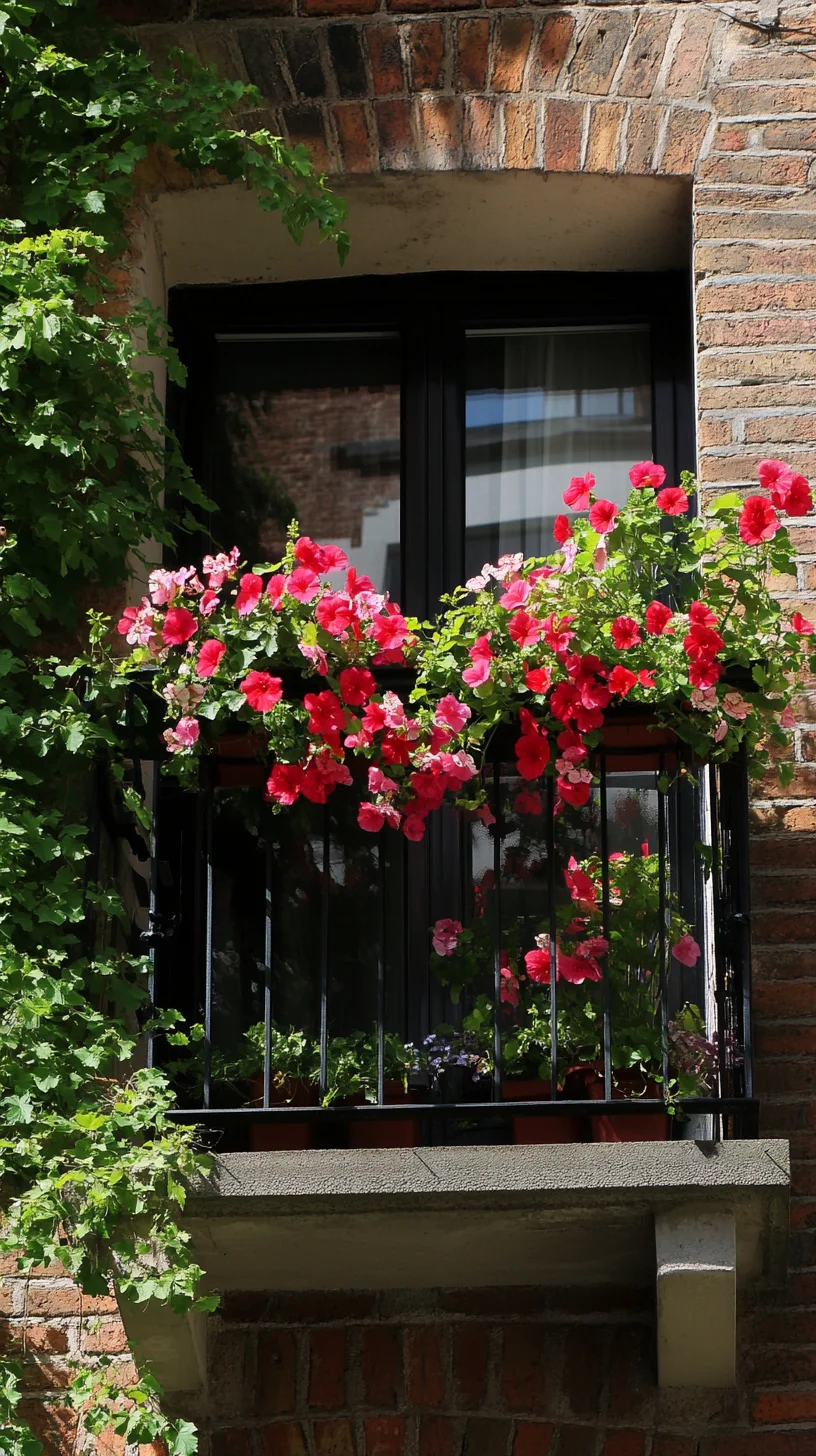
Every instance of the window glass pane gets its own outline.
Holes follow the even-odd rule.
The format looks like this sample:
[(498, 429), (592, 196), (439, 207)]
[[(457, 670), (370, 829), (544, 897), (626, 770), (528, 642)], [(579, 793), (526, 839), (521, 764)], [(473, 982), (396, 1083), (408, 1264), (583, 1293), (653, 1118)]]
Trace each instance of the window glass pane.
[(650, 335), (645, 327), (474, 333), (467, 338), (466, 446), (466, 556), (467, 576), (505, 552), (522, 551), (529, 557), (553, 551), (552, 526), (555, 515), (564, 509), (561, 496), (572, 475), (593, 471), (599, 494), (622, 503), (629, 491), (628, 470), (632, 462), (652, 457)]
[(238, 543), (250, 563), (278, 559), (282, 551), (289, 522), (296, 517), (304, 534), (342, 546), (356, 570), (370, 576), (377, 589), (400, 595), (400, 351), (397, 336), (340, 336), (281, 338), (219, 342), (215, 410), (215, 442), (207, 490), (220, 507), (209, 523), (213, 541), (225, 549)]

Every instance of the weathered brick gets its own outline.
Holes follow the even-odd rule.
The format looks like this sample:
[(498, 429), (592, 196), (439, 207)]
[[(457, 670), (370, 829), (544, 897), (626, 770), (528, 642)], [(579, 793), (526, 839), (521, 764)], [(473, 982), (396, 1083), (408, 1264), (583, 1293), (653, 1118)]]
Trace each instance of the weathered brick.
[(655, 106), (634, 104), (629, 111), (626, 139), (626, 154), (623, 170), (632, 174), (647, 174), (653, 171), (655, 163), (655, 151), (663, 113), (662, 109)]
[(547, 170), (562, 171), (578, 171), (580, 167), (580, 157), (585, 104), (568, 100), (549, 99), (546, 104), (545, 137), (545, 165)]
[(725, 85), (715, 90), (711, 99), (715, 112), (724, 117), (756, 116), (760, 120), (790, 113), (816, 113), (816, 85), (759, 87)]
[(329, 26), (327, 32), (327, 43), (339, 93), (342, 98), (353, 98), (366, 96), (368, 88), (368, 82), (360, 33), (356, 26), (349, 24)]
[(385, 96), (400, 92), (404, 89), (401, 49), (398, 30), (394, 24), (389, 23), (367, 26), (365, 32), (365, 37), (368, 49), (375, 96)]
[(554, 89), (571, 45), (575, 29), (575, 21), (571, 14), (564, 13), (546, 17), (535, 51), (531, 84), (535, 91), (549, 91)]
[(704, 138), (709, 125), (709, 116), (707, 112), (675, 107), (671, 112), (662, 156), (658, 167), (661, 172), (674, 175), (692, 174)]
[(807, 182), (811, 159), (805, 156), (756, 156), (743, 153), (733, 153), (726, 155), (712, 155), (702, 160), (696, 174), (699, 181), (714, 182), (732, 182), (744, 185), (804, 186)]
[(488, 1368), (488, 1357), (487, 1334), (484, 1325), (465, 1323), (454, 1328), (452, 1338), (453, 1378), (456, 1406), (465, 1409), (477, 1409), (485, 1398)]
[(333, 16), (346, 14), (353, 15), (368, 14), (379, 8), (379, 0), (298, 0), (301, 13), (307, 16), (312, 15), (316, 16), (325, 15)]
[(603, 1373), (606, 1338), (603, 1330), (592, 1327), (569, 1329), (565, 1332), (564, 1347), (564, 1368), (562, 1380), (563, 1392), (573, 1413), (578, 1416), (595, 1417), (598, 1411), (603, 1383)]
[(251, 1456), (251, 1435), (249, 1429), (242, 1427), (229, 1427), (214, 1431), (211, 1436), (211, 1450), (214, 1456)]
[(625, 1430), (619, 1430), (607, 1434), (603, 1447), (602, 1456), (643, 1456), (644, 1451), (645, 1435), (643, 1431)]
[(804, 121), (784, 121), (776, 122), (765, 127), (763, 137), (764, 145), (769, 149), (800, 149), (816, 151), (816, 118)]
[(419, 1456), (457, 1456), (461, 1449), (461, 1438), (458, 1423), (443, 1417), (423, 1417), (420, 1422), (419, 1431)]
[(397, 170), (409, 170), (416, 164), (416, 153), (413, 137), (410, 102), (402, 100), (375, 102), (375, 118), (378, 137), (380, 166), (384, 171)]
[(597, 20), (593, 17), (580, 38), (571, 70), (572, 83), (574, 91), (597, 95), (607, 95), (632, 30), (631, 12), (612, 10), (600, 16)]
[(46, 1353), (67, 1353), (69, 1344), (67, 1331), (62, 1327), (51, 1324), (35, 1324), (28, 1322), (19, 1330), (23, 1337), (25, 1350)]
[(700, 286), (697, 294), (699, 314), (716, 312), (735, 313), (774, 309), (795, 310), (799, 309), (816, 310), (816, 280), (789, 282), (771, 282), (764, 280), (760, 283), (724, 283)]
[(729, 1435), (710, 1436), (701, 1443), (700, 1456), (816, 1456), (816, 1435), (810, 1436), (802, 1432), (784, 1433), (773, 1433), (765, 1431), (744, 1431), (737, 1436)]
[(444, 84), (445, 46), (445, 32), (442, 22), (437, 20), (424, 20), (413, 23), (408, 29), (408, 53), (410, 82), (414, 90), (440, 89)]
[(591, 171), (614, 172), (616, 169), (620, 135), (626, 108), (622, 104), (613, 102), (595, 102), (591, 109), (587, 150), (584, 170)]
[(347, 103), (331, 108), (337, 130), (342, 165), (345, 172), (352, 173), (363, 173), (371, 171), (373, 167), (373, 157), (368, 127), (366, 106), (356, 103)]
[(405, 1449), (405, 1418), (394, 1416), (385, 1416), (364, 1420), (365, 1440), (365, 1456), (402, 1456)]
[(321, 99), (326, 93), (326, 81), (322, 68), (320, 53), (317, 41), (317, 32), (311, 29), (288, 29), (283, 31), (283, 41), (290, 75), (297, 96), (306, 100)]
[(596, 1427), (578, 1426), (561, 1426), (558, 1441), (558, 1456), (595, 1456), (596, 1446)]
[(263, 1456), (307, 1456), (307, 1446), (302, 1425), (298, 1422), (284, 1421), (267, 1425), (259, 1429)]
[(701, 93), (711, 39), (716, 21), (715, 16), (707, 12), (696, 9), (682, 16), (682, 29), (666, 80), (666, 93), (673, 96), (696, 97)]
[(545, 1350), (546, 1326), (526, 1324), (506, 1325), (502, 1337), (501, 1394), (506, 1409), (521, 1413), (543, 1413), (546, 1405), (546, 1369)]
[(463, 119), (463, 104), (461, 98), (421, 97), (416, 104), (417, 128), (420, 144), (423, 165), (431, 170), (447, 170), (456, 168), (461, 164)]
[(347, 1419), (335, 1419), (314, 1422), (313, 1429), (315, 1450), (318, 1456), (356, 1456), (356, 1445), (351, 1424)]
[(483, 97), (467, 97), (464, 102), (463, 121), (463, 166), (468, 169), (480, 169), (498, 166), (499, 158), (498, 126), (499, 102), (493, 98)]
[(697, 1456), (697, 1443), (694, 1439), (665, 1434), (656, 1433), (653, 1440), (650, 1456)]
[(26, 1300), (26, 1316), (31, 1317), (49, 1318), (79, 1315), (81, 1310), (80, 1291), (75, 1287), (50, 1287), (32, 1283), (27, 1287)]
[(538, 1422), (517, 1422), (512, 1451), (512, 1456), (549, 1456), (552, 1449), (553, 1431), (552, 1425)]
[(432, 1408), (442, 1406), (445, 1396), (445, 1360), (444, 1356), (445, 1332), (441, 1326), (416, 1326), (405, 1331), (405, 1359), (406, 1397), (410, 1405)]
[(258, 1334), (257, 1359), (256, 1409), (259, 1415), (274, 1416), (288, 1414), (295, 1409), (296, 1355), (295, 1338), (292, 1332), (285, 1330), (261, 1329)]
[(461, 19), (456, 22), (455, 41), (454, 75), (456, 88), (463, 91), (481, 91), (486, 87), (489, 46), (489, 22), (485, 17)]
[(491, 71), (491, 83), (495, 92), (517, 92), (521, 90), (533, 31), (532, 18), (522, 15), (500, 17), (497, 26), (494, 41), (493, 61)]
[(434, 12), (452, 11), (472, 8), (471, 0), (387, 0), (387, 8), (393, 12)]
[(613, 1329), (610, 1344), (609, 1393), (608, 1418), (612, 1421), (626, 1421), (644, 1426), (650, 1425), (653, 1418), (656, 1393), (654, 1374), (655, 1363), (651, 1331), (641, 1326), (630, 1325)]
[(816, 1420), (816, 1391), (787, 1390), (775, 1392), (764, 1392), (755, 1398), (752, 1409), (752, 1417), (754, 1421), (777, 1425), (803, 1421), (811, 1422)]
[(506, 1456), (511, 1430), (511, 1422), (493, 1418), (472, 1417), (467, 1420), (463, 1450), (464, 1456)]
[(322, 1409), (340, 1408), (345, 1404), (345, 1376), (347, 1336), (345, 1328), (313, 1330), (310, 1336), (309, 1406)]
[(509, 169), (532, 168), (536, 162), (536, 102), (531, 99), (507, 100), (504, 106), (505, 134), (505, 154), (504, 165)]
[(89, 1327), (83, 1330), (82, 1339), (82, 1349), (84, 1353), (105, 1354), (116, 1354), (121, 1353), (128, 1347), (123, 1325), (119, 1319), (113, 1319), (102, 1322), (92, 1321)]
[(381, 1408), (396, 1408), (398, 1398), (401, 1360), (400, 1333), (396, 1328), (375, 1326), (363, 1329), (361, 1340), (361, 1368), (366, 1403)]
[(291, 145), (303, 144), (309, 149), (313, 163), (319, 170), (330, 171), (334, 170), (333, 163), (327, 144), (323, 113), (319, 107), (283, 107), (283, 114), (285, 126)]
[(647, 97), (651, 95), (663, 57), (673, 18), (670, 10), (646, 9), (639, 15), (623, 69), (616, 87), (617, 94), (626, 97)]

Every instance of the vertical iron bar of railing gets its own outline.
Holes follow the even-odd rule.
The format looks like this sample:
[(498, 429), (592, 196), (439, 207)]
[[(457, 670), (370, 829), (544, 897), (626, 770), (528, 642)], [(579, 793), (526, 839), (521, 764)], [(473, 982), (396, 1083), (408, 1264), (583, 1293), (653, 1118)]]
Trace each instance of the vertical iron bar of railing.
[(330, 847), (330, 828), (329, 809), (327, 805), (324, 810), (323, 830), (321, 892), (321, 940), (320, 963), (320, 1088), (321, 1100), (325, 1097), (328, 1085), (328, 967), (329, 919)]
[(386, 831), (384, 827), (379, 832), (377, 844), (378, 868), (378, 944), (377, 967), (377, 1101), (379, 1106), (384, 1103), (385, 1021), (386, 907), (385, 838)]
[(746, 1098), (753, 1098), (752, 1035), (752, 978), (750, 886), (750, 864), (749, 860), (750, 826), (747, 775), (747, 749), (744, 741), (740, 746), (738, 756), (729, 766), (737, 781), (731, 785), (730, 800), (732, 816), (732, 859), (737, 859), (734, 868), (734, 900), (735, 942), (738, 948), (738, 968), (742, 997), (741, 1010), (743, 1069), (743, 1091)]
[(666, 954), (667, 946), (666, 923), (666, 890), (667, 870), (666, 796), (662, 787), (666, 771), (665, 754), (661, 751), (659, 758), (657, 789), (658, 799), (658, 822), (659, 924), (658, 943), (659, 971), (658, 984), (660, 1003), (663, 1091), (664, 1098), (668, 1096), (669, 1086), (667, 987), (667, 975)]
[(555, 840), (555, 779), (550, 777), (546, 780), (547, 796), (547, 854), (548, 876), (550, 974), (550, 1012), (551, 1022), (550, 1043), (551, 1065), (551, 1099), (556, 1100), (558, 1088), (558, 1045), (557, 1022), (557, 930)]
[(607, 1101), (611, 1100), (612, 1090), (611, 1013), (610, 950), (610, 883), (607, 802), (607, 771), (605, 750), (600, 748), (600, 811), (603, 935), (607, 945), (604, 963), (603, 992), (603, 1050), (604, 1072), (604, 1096)]
[[(149, 931), (155, 931), (157, 924), (158, 873), (157, 840), (159, 762), (153, 759), (150, 799), (151, 820), (149, 842), (150, 865), (149, 876), (148, 925)], [(152, 1021), (155, 1007), (156, 987), (156, 944), (155, 935), (151, 935), (148, 954), (150, 966), (148, 977), (149, 1014)], [(146, 1044), (146, 1064), (149, 1069), (154, 1067), (155, 1051), (155, 1033), (149, 1029)]]
[(712, 838), (712, 866), (714, 913), (715, 977), (715, 999), (717, 1011), (716, 1038), (718, 1057), (719, 1097), (725, 1097), (729, 1091), (725, 1053), (725, 1010), (723, 944), (723, 921), (724, 904), (720, 806), (718, 793), (717, 768), (712, 762), (709, 766), (709, 791)]
[(268, 1108), (270, 1104), (271, 1084), (272, 983), (273, 921), (273, 863), (271, 825), (271, 815), (268, 809), (265, 811), (266, 823), (264, 885), (264, 1051), (263, 1078), (263, 1107)]
[(500, 1019), (502, 982), (501, 971), (501, 878), (503, 826), (501, 796), (501, 763), (496, 759), (493, 766), (493, 790), (495, 822), (494, 827), (494, 888), (493, 947), (494, 969), (494, 1056), (493, 1101), (501, 1101), (502, 1061)]
[(205, 852), (205, 991), (204, 1026), (203, 1107), (208, 1110), (211, 1105), (213, 994), (213, 921), (214, 901), (213, 888), (213, 781), (208, 780), (205, 796), (205, 819), (204, 830)]

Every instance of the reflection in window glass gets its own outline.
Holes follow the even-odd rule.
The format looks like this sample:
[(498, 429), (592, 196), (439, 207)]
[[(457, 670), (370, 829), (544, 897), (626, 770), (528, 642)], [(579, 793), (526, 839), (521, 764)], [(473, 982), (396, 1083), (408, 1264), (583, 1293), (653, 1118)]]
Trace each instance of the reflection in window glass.
[(467, 340), (466, 449), (466, 563), (468, 576), (503, 553), (520, 550), (530, 557), (553, 551), (552, 525), (571, 475), (590, 471), (596, 476), (599, 494), (622, 503), (629, 491), (628, 470), (633, 461), (651, 458), (652, 444), (650, 348), (647, 328), (555, 329), (501, 333), (473, 333)]
[(289, 522), (296, 517), (304, 534), (342, 546), (357, 571), (369, 575), (377, 588), (400, 597), (400, 359), (398, 338), (341, 336), (282, 338), (219, 343), (215, 407), (215, 443), (208, 489), (219, 508), (209, 523), (213, 542), (223, 549), (239, 543), (251, 563), (280, 558)]

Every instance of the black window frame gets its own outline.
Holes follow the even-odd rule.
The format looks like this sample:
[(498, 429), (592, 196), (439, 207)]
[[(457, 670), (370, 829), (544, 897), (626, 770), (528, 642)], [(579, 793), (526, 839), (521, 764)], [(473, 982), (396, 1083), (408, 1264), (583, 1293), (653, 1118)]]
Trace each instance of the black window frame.
[(168, 415), (187, 461), (202, 488), (218, 496), (209, 461), (211, 430), (215, 416), (216, 353), (221, 335), (346, 334), (367, 330), (401, 335), (403, 363), (401, 411), (401, 607), (418, 617), (432, 614), (440, 597), (463, 580), (465, 531), (465, 344), (467, 331), (485, 329), (646, 325), (651, 333), (653, 458), (665, 466), (671, 480), (696, 467), (693, 398), (691, 280), (687, 271), (636, 274), (504, 271), (355, 277), (269, 284), (175, 286), (170, 292), (168, 314), (172, 336), (188, 373), (186, 386), (168, 385)]

